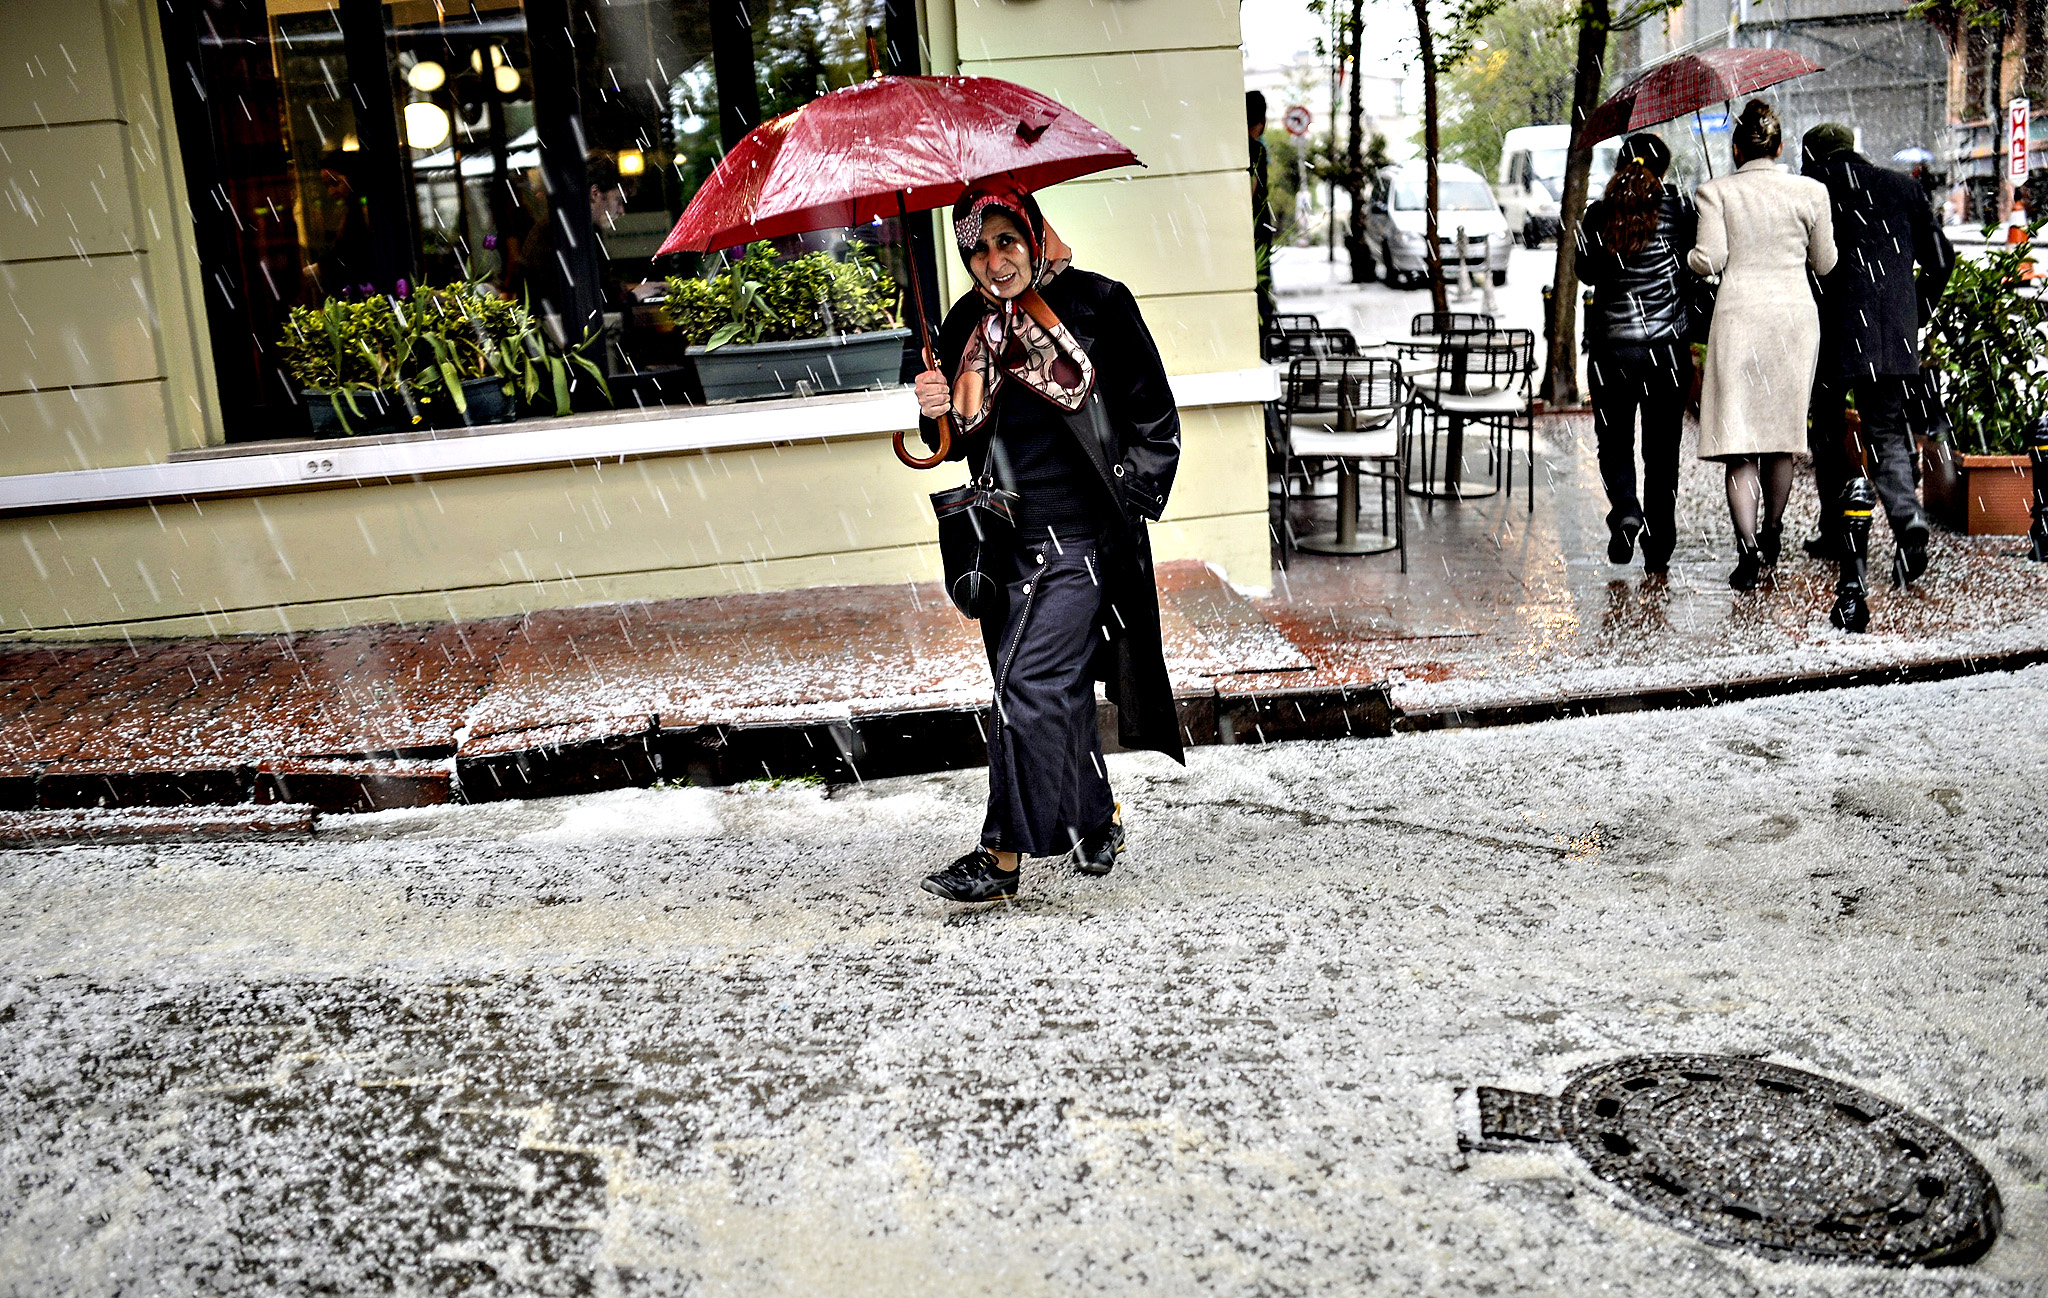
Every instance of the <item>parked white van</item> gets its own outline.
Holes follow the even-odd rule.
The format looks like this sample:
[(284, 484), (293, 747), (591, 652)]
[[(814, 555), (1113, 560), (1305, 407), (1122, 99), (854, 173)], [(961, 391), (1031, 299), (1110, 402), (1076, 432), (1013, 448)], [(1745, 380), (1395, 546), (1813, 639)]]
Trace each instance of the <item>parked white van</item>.
[[(1505, 133), (1494, 192), (1510, 229), (1526, 247), (1557, 236), (1570, 128), (1564, 124), (1517, 127)], [(1618, 136), (1594, 148), (1587, 201), (1598, 199), (1616, 166), (1620, 143)]]

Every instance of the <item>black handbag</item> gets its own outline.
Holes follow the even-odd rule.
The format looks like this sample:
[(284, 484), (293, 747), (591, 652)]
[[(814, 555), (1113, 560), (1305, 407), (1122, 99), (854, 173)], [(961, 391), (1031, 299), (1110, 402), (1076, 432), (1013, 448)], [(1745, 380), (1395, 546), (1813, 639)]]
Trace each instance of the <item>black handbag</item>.
[(953, 604), (967, 617), (977, 619), (1005, 616), (1007, 610), (1007, 587), (995, 572), (994, 559), (1017, 545), (1016, 507), (1021, 498), (1018, 493), (997, 487), (986, 473), (974, 481), (930, 496), (936, 516), (946, 591)]
[(1689, 343), (1707, 344), (1709, 339), (1718, 286), (1716, 281), (1694, 274), (1686, 274), (1685, 313), (1685, 329), (1684, 340)]

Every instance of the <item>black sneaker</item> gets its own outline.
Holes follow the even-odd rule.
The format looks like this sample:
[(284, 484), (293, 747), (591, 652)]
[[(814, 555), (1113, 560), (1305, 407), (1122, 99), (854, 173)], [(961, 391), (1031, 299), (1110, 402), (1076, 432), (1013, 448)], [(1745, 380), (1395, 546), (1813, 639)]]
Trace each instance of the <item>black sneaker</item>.
[(1125, 833), (1120, 821), (1120, 804), (1117, 804), (1110, 821), (1080, 839), (1072, 851), (1077, 871), (1083, 874), (1101, 876), (1111, 872), (1117, 856), (1126, 849)]
[(985, 847), (978, 847), (954, 861), (944, 869), (926, 878), (921, 885), (924, 891), (947, 900), (965, 903), (982, 903), (1016, 897), (1021, 871), (1002, 869), (993, 853)]
[(1608, 548), (1608, 557), (1613, 564), (1627, 564), (1633, 559), (1638, 537), (1644, 529), (1644, 520), (1630, 515), (1610, 527), (1610, 540)]

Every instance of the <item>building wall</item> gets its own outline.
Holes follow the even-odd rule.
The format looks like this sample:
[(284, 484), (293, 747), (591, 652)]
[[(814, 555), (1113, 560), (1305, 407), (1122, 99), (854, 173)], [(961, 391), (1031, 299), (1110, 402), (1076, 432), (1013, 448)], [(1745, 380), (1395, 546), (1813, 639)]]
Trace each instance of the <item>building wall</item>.
[[(203, 501), (0, 518), (0, 636), (188, 634), (479, 616), (593, 602), (932, 578), (939, 570), (926, 494), (961, 480), (958, 465), (918, 474), (900, 467), (882, 436)], [(151, 463), (220, 439), (197, 295), (204, 281), (189, 248), (153, 5), (127, 0), (13, 0), (10, 25), (28, 57), (0, 65), (0, 191), (0, 271), (14, 308), (0, 318), (0, 475)], [(1150, 169), (1071, 183), (1045, 195), (1046, 212), (1086, 265), (1127, 282), (1138, 296), (1171, 373), (1196, 374), (1258, 366), (1235, 0), (927, 0), (926, 29), (934, 70), (1005, 75), (1053, 94), (1128, 142)], [(1251, 586), (1270, 581), (1260, 407), (1244, 404), (1187, 411), (1185, 461), (1167, 520), (1153, 530), (1160, 557), (1204, 557)]]
[(0, 473), (30, 473), (162, 461), (177, 447), (203, 445), (211, 413), (210, 358), (187, 289), (199, 279), (175, 160), (152, 7), (135, 0), (10, 0), (6, 7), (8, 56), (0, 62), (0, 289), (9, 301), (0, 314)]

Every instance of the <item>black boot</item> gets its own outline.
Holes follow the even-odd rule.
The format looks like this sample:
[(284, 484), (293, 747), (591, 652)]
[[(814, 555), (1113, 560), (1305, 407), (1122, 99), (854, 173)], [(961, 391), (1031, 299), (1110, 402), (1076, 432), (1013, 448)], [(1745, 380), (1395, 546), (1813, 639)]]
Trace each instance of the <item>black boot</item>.
[(1895, 587), (1903, 588), (1924, 574), (1928, 564), (1927, 547), (1931, 529), (1925, 514), (1916, 510), (1913, 516), (1894, 530), (1896, 544), (1893, 575)]
[(1738, 564), (1730, 574), (1729, 583), (1734, 590), (1745, 592), (1754, 591), (1758, 585), (1762, 561), (1761, 551), (1754, 542), (1745, 541), (1737, 537)]
[(1849, 480), (1843, 490), (1840, 503), (1840, 533), (1843, 545), (1840, 576), (1836, 589), (1836, 600), (1829, 619), (1836, 627), (1855, 633), (1866, 631), (1870, 620), (1866, 580), (1867, 552), (1871, 517), (1878, 501), (1874, 486), (1868, 478), (1860, 477)]
[(1841, 556), (1841, 546), (1838, 538), (1831, 531), (1824, 531), (1819, 535), (1802, 541), (1802, 549), (1808, 557), (1824, 562), (1836, 562)]
[(1758, 535), (1758, 544), (1762, 565), (1767, 568), (1775, 568), (1779, 561), (1782, 549), (1783, 527), (1781, 522), (1760, 529)]
[(1003, 870), (992, 850), (978, 847), (954, 861), (943, 870), (926, 878), (921, 886), (924, 891), (948, 900), (966, 903), (980, 903), (1011, 898), (1016, 896), (1021, 870)]
[(1644, 519), (1634, 516), (1630, 516), (1610, 525), (1610, 539), (1607, 554), (1613, 564), (1627, 564), (1633, 559), (1638, 538), (1644, 528)]
[(1120, 804), (1116, 804), (1110, 821), (1080, 839), (1073, 850), (1076, 868), (1082, 874), (1101, 876), (1111, 872), (1117, 856), (1126, 849), (1125, 833), (1120, 820)]

